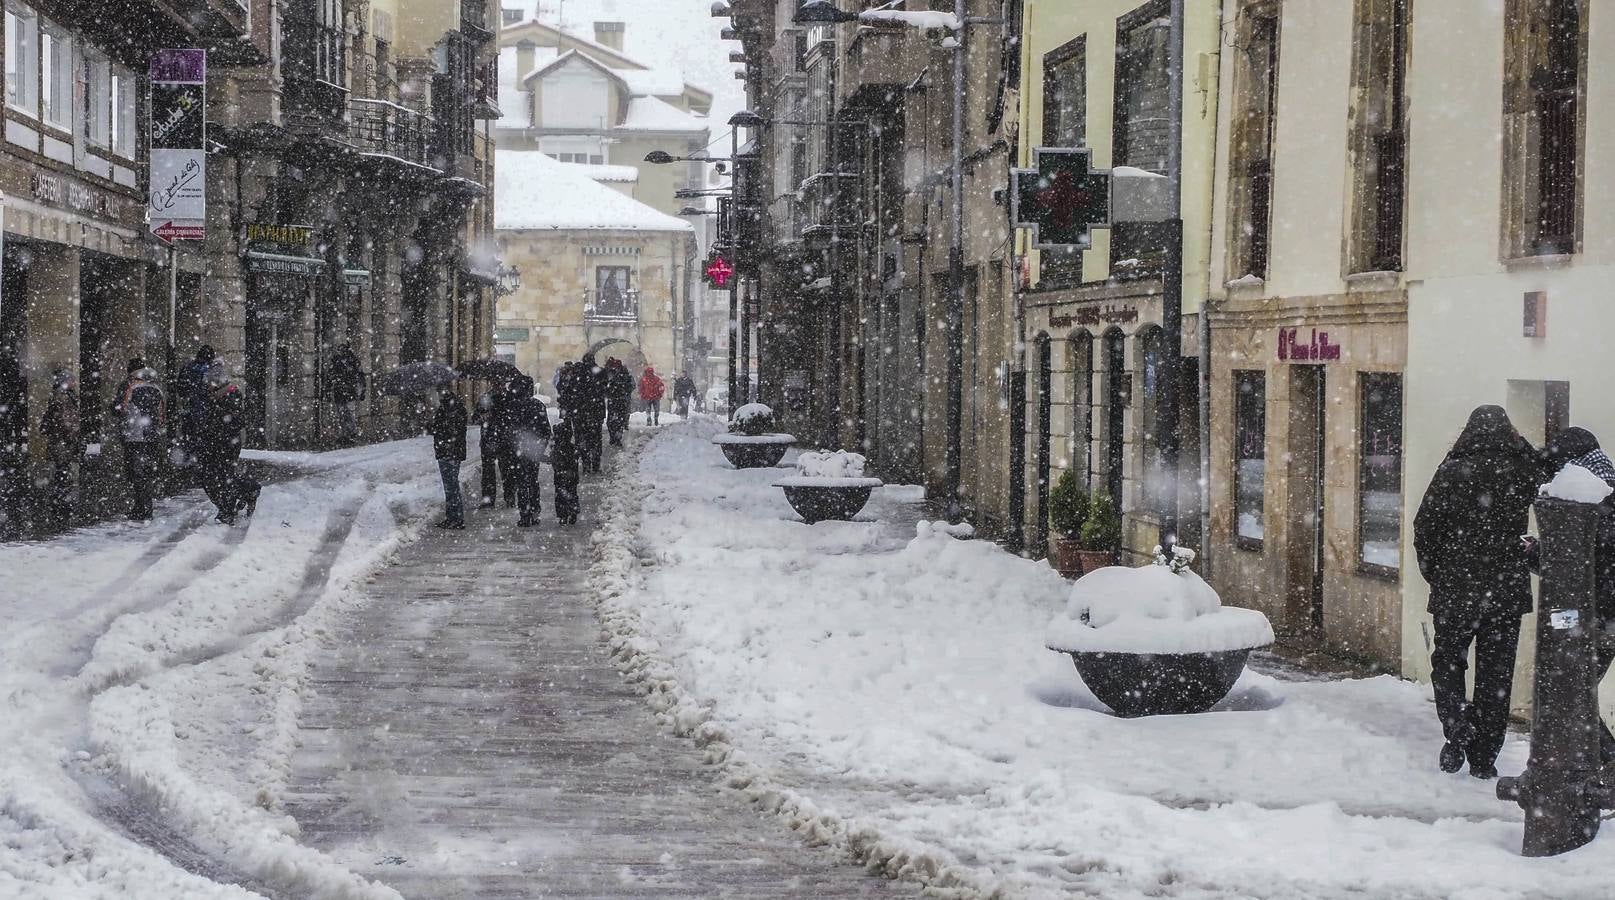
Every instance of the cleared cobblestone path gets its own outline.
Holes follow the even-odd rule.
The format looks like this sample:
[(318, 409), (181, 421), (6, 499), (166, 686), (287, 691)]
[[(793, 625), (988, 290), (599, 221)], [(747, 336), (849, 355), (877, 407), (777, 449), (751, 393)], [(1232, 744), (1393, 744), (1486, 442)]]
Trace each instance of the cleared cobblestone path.
[[(532, 531), (514, 528), (514, 510), (473, 512), (465, 532), (435, 532), (409, 547), (368, 585), (372, 601), (358, 609), (335, 637), (336, 648), (314, 670), (316, 696), (305, 707), (288, 804), (308, 843), (412, 898), (644, 897), (846, 898), (915, 896), (915, 888), (868, 875), (830, 851), (813, 849), (735, 794), (723, 792), (691, 743), (667, 735), (611, 666), (583, 586), (589, 559), (589, 522), (566, 529), (549, 519)], [(586, 496), (585, 512), (598, 508), (596, 496)]]

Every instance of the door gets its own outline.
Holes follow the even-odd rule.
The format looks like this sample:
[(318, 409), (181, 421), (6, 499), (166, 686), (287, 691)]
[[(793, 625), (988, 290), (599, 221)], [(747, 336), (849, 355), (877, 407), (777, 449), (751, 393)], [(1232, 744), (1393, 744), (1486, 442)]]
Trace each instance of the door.
[(1326, 442), (1326, 370), (1321, 366), (1295, 366), (1290, 369), (1291, 393), (1289, 432), (1290, 465), (1287, 510), (1288, 527), (1287, 558), (1289, 576), (1286, 626), (1295, 631), (1321, 633), (1324, 622), (1324, 549)]
[(1039, 556), (1047, 555), (1049, 530), (1049, 503), (1051, 471), (1052, 413), (1052, 344), (1048, 335), (1039, 335), (1036, 342), (1037, 386), (1037, 417), (1036, 482), (1038, 515), (1035, 532), (1035, 550)]
[(1126, 369), (1125, 333), (1114, 329), (1104, 337), (1106, 400), (1106, 433), (1105, 437), (1106, 489), (1118, 514), (1122, 513), (1123, 471), (1125, 451), (1125, 413), (1130, 391), (1129, 375)]

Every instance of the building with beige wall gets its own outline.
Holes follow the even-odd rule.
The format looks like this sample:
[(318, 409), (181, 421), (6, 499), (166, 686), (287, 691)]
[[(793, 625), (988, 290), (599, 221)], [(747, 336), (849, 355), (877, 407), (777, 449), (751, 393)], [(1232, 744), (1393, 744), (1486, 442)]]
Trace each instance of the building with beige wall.
[[(1087, 251), (1038, 251), (1021, 235), (1018, 245), (1024, 257), (1029, 421), (1027, 526), (1035, 549), (1047, 542), (1047, 486), (1064, 471), (1075, 471), (1090, 490), (1111, 496), (1124, 515), (1124, 547), (1131, 562), (1145, 559), (1158, 541), (1161, 510), (1176, 505), (1184, 543), (1200, 545), (1197, 312), (1209, 286), (1213, 155), (1219, 105), (1220, 23), (1217, 3), (1190, 3), (1184, 32), (1185, 86), (1181, 117), (1183, 358), (1180, 365), (1180, 476), (1167, 479), (1161, 467), (1158, 420), (1164, 358), (1162, 303), (1165, 226), (1130, 222), (1094, 231)], [(1091, 147), (1094, 167), (1130, 166), (1165, 174), (1169, 168), (1168, 49), (1170, 4), (1163, 0), (1105, 0), (1083, 3), (1025, 0), (1019, 166), (1031, 167), (1035, 148)]]
[(497, 351), (535, 378), (546, 391), (560, 365), (598, 348), (600, 361), (616, 355), (637, 375), (647, 363), (669, 377), (677, 370), (676, 337), (681, 326), (684, 269), (693, 252), (694, 232), (688, 221), (667, 215), (589, 177), (591, 167), (557, 162), (539, 151), (501, 150), (498, 154), (495, 220), (501, 257), (521, 270), (521, 288), (500, 300)]
[[(1602, 113), (1615, 107), (1615, 35), (1603, 3), (1529, 3), (1511, 0), (1497, 4), (1415, 3), (1412, 33), (1414, 56), (1410, 74), (1408, 352), (1404, 519), (1410, 523), (1425, 486), (1473, 407), (1501, 403), (1521, 432), (1536, 445), (1569, 424), (1589, 428), (1609, 447), (1615, 440), (1615, 365), (1607, 345), (1615, 323), (1615, 209), (1604, 199), (1615, 194), (1615, 122)], [(1418, 575), (1411, 547), (1404, 547), (1405, 590), (1400, 647), (1404, 673), (1427, 680), (1432, 636), (1427, 613), (1428, 587)], [(1528, 707), (1535, 618), (1526, 617), (1513, 697), (1517, 709)], [(1605, 714), (1615, 715), (1615, 697), (1606, 685)]]

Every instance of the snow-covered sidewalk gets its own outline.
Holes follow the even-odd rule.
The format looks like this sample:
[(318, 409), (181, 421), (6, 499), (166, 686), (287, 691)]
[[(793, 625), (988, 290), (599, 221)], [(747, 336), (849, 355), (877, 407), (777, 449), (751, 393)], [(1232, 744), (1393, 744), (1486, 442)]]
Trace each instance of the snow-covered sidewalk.
[(294, 897), (395, 897), (296, 842), (296, 823), (279, 811), (307, 659), (334, 613), (354, 596), (350, 588), (439, 511), (442, 495), (429, 440), (421, 439), (320, 454), (274, 454), (275, 461), (301, 469), (300, 477), (265, 488), (254, 518), (232, 528), (217, 525), (199, 491), (161, 503), (151, 524), (111, 523), (43, 543), (0, 545), (0, 619), (7, 623), (0, 641), (0, 770), (0, 896), (144, 898), (253, 896), (227, 880)]
[[(708, 442), (720, 425), (699, 418), (653, 437), (616, 481), (619, 522), (601, 534), (595, 584), (619, 660), (676, 727), (703, 740), (739, 786), (821, 838), (933, 884), (1016, 896), (1193, 897), (1605, 897), (1615, 862), (1615, 833), (1562, 858), (1526, 860), (1518, 854), (1523, 814), (1493, 796), (1493, 783), (1436, 770), (1440, 736), (1427, 687), (1390, 678), (1292, 683), (1249, 672), (1218, 710), (1201, 716), (1122, 720), (1109, 715), (1083, 686), (1068, 658), (1043, 649), (1044, 628), (1064, 604), (1068, 586), (1047, 567), (927, 525), (902, 536), (882, 521), (913, 517), (913, 488), (881, 488), (859, 522), (803, 525), (773, 486), (778, 470), (731, 470)], [(1499, 763), (1505, 775), (1523, 769), (1527, 746), (1514, 738)]]

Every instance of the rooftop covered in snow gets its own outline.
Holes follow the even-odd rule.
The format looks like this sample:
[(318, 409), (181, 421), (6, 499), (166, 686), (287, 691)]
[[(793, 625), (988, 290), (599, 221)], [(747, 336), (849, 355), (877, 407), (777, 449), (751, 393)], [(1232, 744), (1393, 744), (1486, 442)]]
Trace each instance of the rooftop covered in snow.
[(666, 214), (597, 182), (589, 172), (596, 169), (619, 169), (624, 167), (578, 166), (561, 163), (538, 151), (499, 150), (496, 157), (495, 228), (505, 230), (590, 230), (678, 232), (694, 231), (690, 222)]

